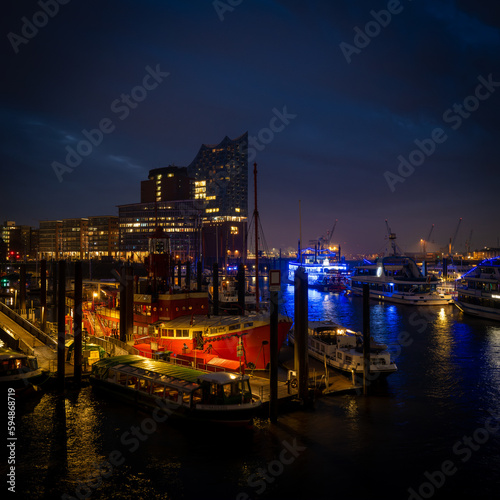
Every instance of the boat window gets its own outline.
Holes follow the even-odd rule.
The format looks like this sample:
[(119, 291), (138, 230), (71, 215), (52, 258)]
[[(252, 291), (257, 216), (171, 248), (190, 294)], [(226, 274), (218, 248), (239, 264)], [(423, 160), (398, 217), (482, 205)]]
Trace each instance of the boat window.
[(190, 402), (191, 394), (187, 393), (181, 393), (181, 396), (182, 404), (186, 406), (190, 406)]
[(234, 324), (236, 325), (230, 325), (228, 328), (230, 331), (239, 329), (240, 325), (238, 324)]
[(163, 384), (159, 383), (153, 383), (152, 388), (152, 394), (159, 397), (163, 397), (165, 387)]
[(127, 383), (127, 376), (125, 373), (117, 372), (116, 375), (117, 375), (116, 382), (122, 385), (126, 385)]
[(194, 404), (203, 402), (202, 401), (202, 390), (203, 389), (199, 388), (197, 390), (193, 392), (193, 402)]
[(176, 332), (176, 337), (189, 337), (189, 330), (185, 329), (177, 329)]
[(148, 380), (143, 379), (139, 379), (138, 388), (140, 391), (149, 393), (150, 391), (151, 382)]
[(179, 393), (177, 390), (173, 389), (169, 389), (168, 392), (165, 397), (166, 397), (170, 400), (177, 402)]
[(342, 352), (337, 352), (337, 357), (338, 359), (342, 359)]
[(253, 326), (253, 322), (248, 322), (250, 323), (245, 323), (244, 326), (245, 328), (250, 327), (252, 327)]

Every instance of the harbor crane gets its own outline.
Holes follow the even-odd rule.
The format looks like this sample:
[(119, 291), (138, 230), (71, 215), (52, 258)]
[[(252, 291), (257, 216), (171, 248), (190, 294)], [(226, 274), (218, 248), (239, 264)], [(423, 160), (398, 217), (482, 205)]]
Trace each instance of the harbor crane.
[(449, 249), (449, 254), (451, 258), (452, 259), (453, 259), (453, 255), (452, 254), (455, 244), (458, 233), (462, 220), (460, 217), (457, 226), (457, 227), (453, 236), (453, 238), (450, 238)]
[(389, 226), (388, 221), (386, 218), (385, 222), (388, 233), (388, 238), (392, 247), (394, 256), (397, 255), (397, 249), (398, 249), (395, 239), (396, 241), (396, 234), (392, 232)]
[(332, 239), (333, 234), (335, 230), (338, 219), (335, 219), (335, 221), (331, 231), (327, 232), (327, 237), (321, 236), (318, 241), (320, 250), (321, 249), (328, 248)]
[(424, 255), (425, 256), (427, 249), (427, 244), (430, 240), (431, 235), (433, 231), (435, 225), (433, 223), (427, 237), (425, 240), (421, 240), (422, 244), (422, 251)]

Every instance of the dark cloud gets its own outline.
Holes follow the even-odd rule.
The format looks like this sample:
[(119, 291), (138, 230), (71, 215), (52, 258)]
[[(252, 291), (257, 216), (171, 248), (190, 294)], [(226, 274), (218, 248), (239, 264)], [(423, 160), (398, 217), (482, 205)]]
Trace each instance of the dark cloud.
[[(387, 217), (404, 247), (413, 248), (435, 222), (435, 242), (444, 245), (462, 216), (464, 234), (473, 229), (476, 246), (496, 245), (500, 230), (494, 202), (498, 180), (500, 91), (495, 91), (453, 131), (442, 115), (475, 91), (480, 75), (500, 82), (500, 7), (491, 2), (438, 0), (400, 1), (401, 11), (347, 63), (339, 44), (354, 44), (355, 28), (364, 29), (375, 13), (387, 9), (388, 1), (246, 1), (226, 11), (222, 22), (211, 2), (109, 0), (70, 1), (63, 6), (32, 38), (13, 49), (8, 33), (21, 34), (24, 16), (29, 20), (41, 9), (38, 1), (8, 2), (10, 12), (1, 18), (3, 75), (0, 108), (2, 187), (0, 218), (36, 225), (39, 219), (117, 213), (116, 205), (139, 201), (140, 182), (150, 169), (171, 164), (186, 165), (194, 158), (201, 143), (218, 143), (224, 136), (235, 137), (248, 130), (252, 137), (268, 125), (275, 108), (297, 115), (257, 156), (263, 224), (269, 246), (294, 246), (298, 237), (298, 199), (303, 206), (303, 233), (306, 241), (324, 234), (338, 217), (336, 233), (347, 251), (376, 250), (383, 244)], [(415, 140), (429, 138), (436, 127), (442, 127), (449, 137), (392, 192), (383, 174), (388, 171), (397, 172), (399, 154), (407, 158), (415, 147)], [(86, 131), (94, 129), (107, 117), (114, 127), (82, 162), (59, 183), (51, 165), (65, 160), (67, 146), (76, 147)], [(158, 66), (169, 75), (121, 120), (112, 104), (141, 84), (148, 69)]]

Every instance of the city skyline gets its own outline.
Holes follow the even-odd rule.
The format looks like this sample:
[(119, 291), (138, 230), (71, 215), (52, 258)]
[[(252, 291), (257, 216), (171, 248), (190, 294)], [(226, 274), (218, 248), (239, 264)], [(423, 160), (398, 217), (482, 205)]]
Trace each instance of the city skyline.
[[(497, 56), (500, 45), (500, 9), (496, 6), (479, 6), (470, 1), (432, 1), (331, 2), (194, 2), (188, 6), (175, 2), (79, 2), (44, 0), (12, 5), (10, 14), (1, 21), (4, 37), (2, 52), (6, 68), (0, 115), (2, 134), (1, 160), (3, 171), (0, 219), (38, 227), (38, 221), (97, 215), (118, 215), (118, 206), (140, 202), (140, 184), (150, 170), (170, 165), (189, 166), (202, 144), (218, 144), (225, 137), (235, 138), (249, 131), (249, 220), (253, 211), (252, 164), (258, 163), (259, 211), (268, 248), (296, 247), (301, 232), (303, 246), (329, 232), (338, 218), (333, 240), (348, 253), (381, 252), (387, 244), (385, 218), (405, 251), (419, 251), (419, 242), (434, 228), (428, 251), (447, 246), (462, 218), (455, 245), (460, 252), (472, 233), (472, 249), (498, 245), (500, 225), (493, 205), (500, 176), (497, 170), (500, 94), (500, 70)], [(299, 228), (299, 199), (302, 224)]]

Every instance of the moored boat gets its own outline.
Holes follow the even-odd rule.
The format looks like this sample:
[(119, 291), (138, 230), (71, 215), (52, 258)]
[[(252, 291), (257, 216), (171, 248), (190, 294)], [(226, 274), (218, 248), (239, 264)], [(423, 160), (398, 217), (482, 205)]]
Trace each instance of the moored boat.
[(6, 348), (0, 348), (0, 386), (16, 389), (16, 395), (27, 393), (35, 389), (48, 378), (48, 374), (38, 367), (38, 363), (35, 356), (31, 356)]
[(225, 372), (211, 373), (144, 358), (136, 355), (123, 355), (97, 361), (92, 367), (90, 381), (93, 386), (103, 389), (136, 406), (152, 410), (156, 408), (164, 409), (166, 413), (190, 419), (211, 422), (246, 425), (251, 423), (255, 412), (261, 405), (260, 399), (252, 393), (248, 376)]
[(299, 250), (297, 260), (288, 262), (288, 282), (293, 284), (296, 271), (301, 267), (308, 276), (308, 284), (309, 288), (325, 291), (339, 292), (346, 289), (340, 285), (347, 284), (349, 273), (348, 265), (340, 258), (339, 254), (328, 249), (321, 250), (308, 248), (303, 250)]
[(468, 272), (463, 275), (457, 286), (457, 292), (456, 305), (464, 312), (468, 314), (484, 318), (496, 320), (500, 320), (500, 257), (485, 260)]
[[(363, 345), (363, 338), (361, 333), (343, 327), (329, 321), (309, 321), (308, 326), (308, 352), (311, 357), (315, 358), (333, 368), (350, 373), (362, 374), (364, 370)], [(388, 375), (397, 371), (397, 366), (391, 358), (386, 345), (377, 343), (372, 339), (370, 345), (370, 372), (382, 375)], [(293, 330), (289, 335), (290, 340), (294, 342)]]
[(454, 303), (451, 295), (447, 293), (440, 293), (437, 289), (441, 281), (435, 276), (423, 276), (415, 261), (409, 257), (398, 255), (380, 258), (374, 263), (367, 261), (362, 265), (355, 267), (351, 278), (350, 289), (354, 294), (363, 295), (363, 285), (368, 284), (371, 298), (402, 304), (415, 305), (444, 305)]
[[(155, 344), (159, 351), (165, 350), (170, 351), (175, 355), (203, 353), (216, 354), (221, 358), (238, 361), (237, 346), (241, 342), (243, 352), (242, 363), (245, 368), (254, 369), (266, 369), (270, 359), (270, 316), (268, 311), (246, 313), (245, 315), (224, 315), (216, 316), (208, 314), (208, 295), (204, 292), (186, 292), (182, 293), (160, 294), (155, 302), (151, 295), (134, 294), (134, 331), (137, 343)], [(96, 317), (107, 334), (119, 330), (119, 313), (108, 308), (99, 308), (96, 313)], [(292, 324), (291, 318), (279, 315), (278, 328), (278, 345), (281, 347)]]

